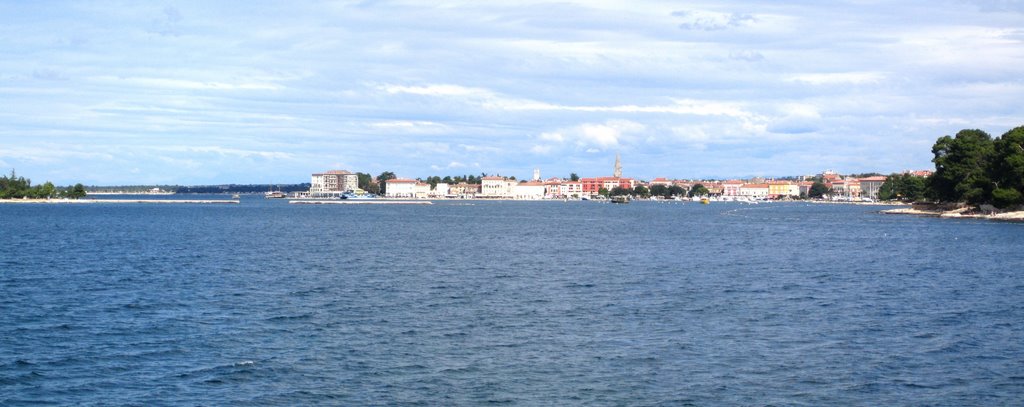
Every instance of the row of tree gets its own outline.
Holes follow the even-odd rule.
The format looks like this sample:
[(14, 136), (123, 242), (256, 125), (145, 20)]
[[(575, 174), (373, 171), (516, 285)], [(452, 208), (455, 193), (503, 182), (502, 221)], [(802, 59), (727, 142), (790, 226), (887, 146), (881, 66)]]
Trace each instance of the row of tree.
[(33, 199), (66, 198), (77, 199), (86, 196), (86, 192), (84, 186), (80, 183), (68, 188), (59, 188), (48, 181), (40, 185), (32, 186), (31, 180), (17, 175), (13, 168), (10, 175), (0, 177), (0, 199), (14, 199), (29, 198)]

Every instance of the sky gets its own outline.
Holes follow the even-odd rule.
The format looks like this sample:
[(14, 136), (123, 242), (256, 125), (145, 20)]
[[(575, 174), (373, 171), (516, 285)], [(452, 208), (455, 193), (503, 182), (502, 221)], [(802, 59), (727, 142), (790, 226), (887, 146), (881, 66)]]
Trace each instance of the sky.
[(528, 178), (539, 167), (542, 177), (611, 176), (615, 155), (620, 153), (624, 177), (725, 178), (815, 174), (827, 169), (848, 173), (933, 168), (930, 149), (937, 137), (976, 127), (998, 136), (1024, 122), (1024, 0), (838, 1), (409, 1), (110, 1), (0, 1), (0, 170), (59, 185), (308, 183), (312, 173), (338, 169), (378, 174), (386, 170), (409, 178), (487, 173)]

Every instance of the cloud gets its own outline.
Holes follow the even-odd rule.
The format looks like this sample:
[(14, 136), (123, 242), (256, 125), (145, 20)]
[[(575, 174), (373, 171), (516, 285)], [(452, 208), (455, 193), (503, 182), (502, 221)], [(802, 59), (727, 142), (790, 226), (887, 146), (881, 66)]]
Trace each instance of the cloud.
[(765, 59), (764, 55), (759, 52), (753, 51), (734, 51), (729, 54), (729, 59), (750, 62), (755, 62), (760, 61)]
[(127, 85), (136, 87), (153, 88), (162, 88), (192, 90), (279, 90), (283, 87), (275, 83), (267, 82), (241, 82), (233, 83), (213, 81), (200, 81), (183, 79), (163, 78), (139, 77), (94, 76), (88, 79), (102, 84), (117, 85)]
[(797, 82), (815, 85), (852, 84), (857, 85), (878, 83), (884, 80), (886, 76), (882, 73), (878, 72), (845, 72), (843, 73), (827, 73), (805, 74), (792, 75), (785, 80), (791, 82)]
[(535, 145), (531, 147), (530, 151), (535, 154), (542, 155), (546, 155), (551, 153), (554, 147), (550, 145)]
[(449, 127), (441, 123), (428, 121), (395, 120), (393, 121), (382, 121), (369, 123), (368, 126), (375, 129), (391, 132), (417, 133), (422, 134), (438, 134), (450, 131)]
[(50, 81), (65, 81), (69, 79), (59, 72), (51, 69), (42, 68), (44, 69), (37, 69), (33, 70), (32, 74), (32, 78), (39, 80)]
[(461, 99), (467, 103), (477, 105), (486, 109), (508, 111), (562, 111), (588, 113), (598, 113), (673, 114), (682, 115), (751, 117), (751, 113), (744, 110), (739, 103), (680, 98), (672, 98), (672, 104), (654, 105), (579, 105), (557, 104), (528, 99), (506, 97), (487, 89), (466, 87), (455, 85), (434, 85), (412, 86), (385, 85), (380, 88), (391, 94), (405, 93), (436, 97), (452, 97)]
[(568, 147), (579, 149), (600, 151), (620, 147), (627, 141), (632, 141), (634, 136), (644, 132), (647, 128), (643, 124), (627, 120), (609, 120), (603, 123), (585, 123), (555, 131), (543, 132), (535, 138), (542, 143), (535, 144), (530, 151), (540, 155), (549, 154), (557, 148)]
[(683, 21), (678, 27), (687, 30), (694, 30), (713, 31), (744, 26), (758, 21), (753, 15), (736, 13), (726, 13), (710, 11), (690, 10), (679, 11), (673, 12), (672, 16), (678, 17)]

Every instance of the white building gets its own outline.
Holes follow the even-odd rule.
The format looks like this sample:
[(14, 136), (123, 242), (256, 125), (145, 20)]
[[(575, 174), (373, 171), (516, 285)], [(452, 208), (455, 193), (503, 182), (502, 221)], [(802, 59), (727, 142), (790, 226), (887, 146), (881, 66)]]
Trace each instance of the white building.
[(312, 174), (310, 191), (310, 195), (339, 194), (346, 191), (355, 191), (358, 187), (358, 178), (357, 174), (343, 170), (333, 170), (322, 173), (318, 173)]
[(730, 180), (722, 183), (722, 189), (723, 187), (722, 196), (740, 196), (740, 190), (743, 186), (743, 182), (736, 180)]
[(514, 197), (513, 188), (516, 182), (505, 177), (489, 176), (481, 178), (481, 190), (477, 197), (480, 198), (510, 198)]
[(745, 196), (760, 199), (768, 198), (767, 197), (769, 194), (770, 189), (768, 184), (743, 184), (739, 190), (740, 196)]
[(545, 194), (545, 186), (543, 182), (537, 181), (530, 181), (528, 182), (524, 182), (517, 184), (512, 187), (512, 194), (515, 200), (539, 200), (544, 198)]
[(436, 198), (444, 198), (450, 194), (450, 185), (446, 183), (437, 183), (433, 190), (431, 192), (431, 197)]
[(584, 196), (583, 189), (583, 184), (578, 181), (564, 181), (559, 187), (559, 192), (560, 196), (569, 198), (574, 197), (579, 198)]
[(417, 194), (417, 181), (413, 179), (396, 178), (385, 181), (385, 196), (389, 198), (415, 198)]

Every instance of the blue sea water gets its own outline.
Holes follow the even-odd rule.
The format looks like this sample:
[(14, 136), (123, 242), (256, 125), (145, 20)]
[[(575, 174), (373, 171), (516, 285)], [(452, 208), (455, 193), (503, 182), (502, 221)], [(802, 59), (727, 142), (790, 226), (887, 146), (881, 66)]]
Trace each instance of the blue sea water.
[(358, 205), (309, 206), (245, 196), (240, 205), (0, 205), (0, 405), (772, 405), (1023, 405), (1024, 397), (1024, 224), (880, 215), (877, 207), (792, 203), (763, 205), (650, 203), (614, 205), (585, 202), (443, 202), (428, 206)]

